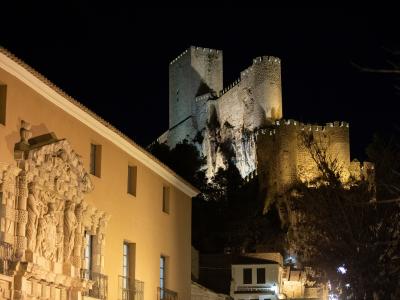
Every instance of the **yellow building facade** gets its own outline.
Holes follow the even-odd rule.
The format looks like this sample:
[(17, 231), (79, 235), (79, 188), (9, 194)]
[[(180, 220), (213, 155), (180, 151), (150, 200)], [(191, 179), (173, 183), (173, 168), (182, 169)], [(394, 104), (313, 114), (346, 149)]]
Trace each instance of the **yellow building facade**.
[(0, 233), (0, 299), (163, 299), (190, 299), (191, 285), (191, 199), (198, 191), (116, 129), (60, 90), (39, 74), (5, 50), (0, 48), (0, 196), (1, 200), (0, 215), (1, 220)]

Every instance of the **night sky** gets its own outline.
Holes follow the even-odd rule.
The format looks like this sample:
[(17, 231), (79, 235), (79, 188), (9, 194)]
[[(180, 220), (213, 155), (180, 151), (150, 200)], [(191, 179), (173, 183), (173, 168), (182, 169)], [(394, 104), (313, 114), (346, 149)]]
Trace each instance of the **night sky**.
[(373, 68), (392, 67), (388, 61), (397, 61), (389, 50), (400, 51), (400, 18), (393, 13), (378, 10), (364, 11), (301, 9), (292, 10), (273, 8), (229, 9), (230, 5), (223, 9), (212, 7), (203, 8), (152, 9), (136, 9), (118, 6), (98, 8), (83, 4), (72, 4), (62, 7), (39, 7), (35, 5), (7, 10), (7, 18), (0, 18), (0, 45), (6, 48), (51, 80), (62, 89), (145, 147), (168, 128), (168, 63), (191, 45), (224, 50), (224, 86), (239, 77), (241, 71), (251, 64), (253, 57), (264, 55), (275, 55), (282, 59), (283, 109), (284, 117), (312, 123), (340, 120), (350, 122), (350, 130), (352, 157), (365, 158), (364, 148), (371, 140), (374, 132), (393, 130), (397, 121), (399, 96), (394, 88), (396, 76), (362, 72), (352, 64)]

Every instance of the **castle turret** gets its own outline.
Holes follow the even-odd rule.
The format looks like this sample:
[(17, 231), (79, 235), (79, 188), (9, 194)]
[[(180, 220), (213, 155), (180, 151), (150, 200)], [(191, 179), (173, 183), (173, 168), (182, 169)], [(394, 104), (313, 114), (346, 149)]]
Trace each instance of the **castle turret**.
[(274, 121), (282, 118), (282, 101), (281, 78), (281, 70), (280, 59), (272, 56), (264, 56), (255, 58), (251, 67), (242, 72), (241, 75), (242, 80), (245, 80), (250, 88), (252, 97), (255, 101), (253, 115), (253, 123), (254, 127), (259, 127), (264, 125), (273, 123)]
[(203, 129), (206, 124), (198, 124), (193, 119), (193, 112), (195, 108), (196, 97), (209, 93), (211, 94), (219, 92), (223, 86), (223, 78), (222, 51), (213, 49), (197, 47), (192, 46), (171, 62), (169, 68), (169, 129), (168, 144), (172, 146), (184, 139), (192, 139), (196, 135), (197, 131)]

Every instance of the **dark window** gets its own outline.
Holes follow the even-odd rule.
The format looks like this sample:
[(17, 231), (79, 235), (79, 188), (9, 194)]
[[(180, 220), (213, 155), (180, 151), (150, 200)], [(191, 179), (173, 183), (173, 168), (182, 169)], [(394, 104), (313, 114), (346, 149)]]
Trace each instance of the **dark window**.
[(5, 125), (6, 119), (6, 85), (0, 85), (0, 124), (1, 124)]
[(169, 187), (165, 187), (164, 185), (163, 190), (163, 196), (162, 211), (166, 213), (169, 213), (169, 189), (170, 191)]
[(264, 284), (266, 280), (266, 275), (265, 271), (266, 272), (265, 268), (257, 268), (257, 284)]
[(160, 256), (160, 287), (161, 299), (164, 299), (164, 290), (166, 287), (166, 257), (164, 256)]
[(90, 233), (86, 232), (85, 233), (85, 239), (84, 258), (84, 262), (85, 264), (84, 269), (90, 271), (92, 270), (92, 247), (93, 237)]
[(123, 244), (123, 256), (122, 275), (122, 288), (125, 293), (129, 292), (129, 276), (130, 268), (129, 251), (130, 253), (129, 244), (125, 242)]
[(137, 167), (135, 166), (128, 166), (128, 179), (127, 192), (132, 195), (135, 196), (136, 196), (137, 177)]
[(243, 283), (246, 284), (252, 284), (252, 269), (248, 268), (244, 268), (246, 269), (243, 269)]
[(101, 145), (93, 144), (91, 144), (90, 159), (90, 172), (91, 174), (96, 176), (99, 177), (101, 176)]

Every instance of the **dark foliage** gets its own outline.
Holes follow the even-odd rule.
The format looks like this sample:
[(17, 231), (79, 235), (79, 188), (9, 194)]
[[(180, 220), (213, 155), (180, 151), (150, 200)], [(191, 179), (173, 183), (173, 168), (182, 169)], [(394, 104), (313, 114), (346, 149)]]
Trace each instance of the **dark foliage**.
[(281, 229), (278, 213), (273, 209), (267, 215), (263, 215), (263, 196), (259, 191), (258, 177), (248, 181), (243, 180), (237, 168), (231, 162), (226, 170), (220, 169), (214, 177), (208, 183), (201, 169), (205, 160), (200, 157), (196, 147), (184, 141), (171, 150), (167, 145), (155, 143), (149, 148), (150, 152), (179, 174), (198, 188), (202, 192), (192, 201), (192, 244), (203, 253), (221, 253), (226, 248), (250, 251), (254, 251), (256, 247), (268, 245), (269, 251), (283, 251), (284, 246), (283, 242), (285, 234)]
[[(351, 182), (347, 185), (341, 184), (337, 166), (323, 155), (315, 154), (318, 150), (316, 145), (310, 141), (309, 148), (322, 174), (312, 185), (300, 183), (291, 190), (287, 198), (294, 218), (291, 224), (288, 236), (291, 245), (296, 251), (303, 262), (322, 272), (325, 280), (329, 279), (332, 285), (341, 296), (341, 299), (390, 299), (399, 299), (400, 251), (400, 209), (399, 202), (387, 202), (388, 197), (399, 197), (395, 192), (400, 186), (400, 182), (394, 174), (398, 174), (398, 162), (399, 148), (391, 142), (386, 142), (377, 137), (368, 149), (374, 161), (376, 168), (376, 174), (382, 174), (382, 178), (376, 178), (380, 186), (378, 195), (367, 181)], [(342, 265), (347, 273), (343, 274), (337, 271)]]

